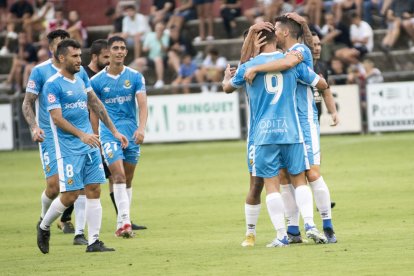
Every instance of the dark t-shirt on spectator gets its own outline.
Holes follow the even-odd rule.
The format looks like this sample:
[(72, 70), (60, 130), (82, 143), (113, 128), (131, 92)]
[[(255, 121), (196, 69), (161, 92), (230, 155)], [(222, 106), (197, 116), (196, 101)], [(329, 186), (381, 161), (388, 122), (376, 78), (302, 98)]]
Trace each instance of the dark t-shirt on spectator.
[(14, 14), (17, 18), (22, 18), (24, 14), (28, 13), (31, 17), (32, 16), (34, 11), (32, 6), (29, 2), (25, 1), (23, 2), (16, 2), (10, 6), (10, 13)]
[[(35, 47), (31, 44), (26, 44), (24, 47), (24, 55), (27, 56), (23, 59), (27, 62), (30, 63), (37, 62), (38, 60), (37, 55), (37, 51), (36, 47)], [(16, 55), (18, 52), (18, 46), (15, 51)]]
[(411, 14), (414, 13), (414, 0), (393, 0), (392, 4), (391, 4), (390, 8), (393, 12), (395, 17), (402, 17), (403, 12), (407, 12)]
[[(326, 63), (322, 61), (318, 60), (314, 66), (314, 72), (319, 75), (321, 75), (326, 79), (324, 80), (328, 80), (328, 67)], [(317, 109), (318, 109), (318, 121), (320, 120), (322, 104), (322, 94), (323, 92), (318, 90), (316, 87), (313, 87), (313, 94)]]
[(167, 3), (171, 3), (172, 5), (172, 6), (168, 12), (170, 12), (174, 11), (175, 7), (175, 1), (173, 0), (154, 0), (153, 5), (154, 6), (156, 7), (156, 10), (160, 10), (163, 9), (165, 4)]
[(335, 43), (342, 43), (346, 45), (348, 46), (346, 47), (352, 48), (353, 45), (352, 44), (350, 37), (350, 27), (340, 22), (336, 25), (336, 29), (337, 29), (342, 32), (337, 36), (334, 38)]
[(122, 31), (122, 25), (124, 16), (120, 16), (116, 18), (113, 23), (114, 31), (116, 33), (121, 33)]
[(89, 66), (83, 66), (83, 67), (85, 70), (89, 78), (91, 78), (98, 72), (94, 72), (93, 70), (91, 70)]

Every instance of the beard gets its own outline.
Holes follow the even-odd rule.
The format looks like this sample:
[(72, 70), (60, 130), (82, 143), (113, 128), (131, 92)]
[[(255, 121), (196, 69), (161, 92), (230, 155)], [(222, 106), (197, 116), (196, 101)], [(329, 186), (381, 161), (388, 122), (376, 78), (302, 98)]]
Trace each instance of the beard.
[(64, 69), (70, 73), (74, 75), (75, 74), (79, 72), (80, 70), (80, 66), (78, 70), (77, 66), (73, 65), (69, 65)]
[(97, 67), (99, 70), (100, 71), (104, 69), (108, 64), (109, 66), (109, 63), (102, 63), (98, 61), (97, 63)]

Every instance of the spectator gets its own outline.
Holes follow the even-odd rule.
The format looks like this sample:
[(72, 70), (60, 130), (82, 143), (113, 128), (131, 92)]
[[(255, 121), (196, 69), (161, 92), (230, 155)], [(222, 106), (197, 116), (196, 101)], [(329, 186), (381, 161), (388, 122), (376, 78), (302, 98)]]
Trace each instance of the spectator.
[(333, 85), (335, 84), (338, 85), (346, 84), (346, 78), (343, 76), (347, 74), (345, 67), (341, 60), (337, 58), (332, 58), (331, 62), (330, 63), (330, 75), (331, 75), (335, 76), (331, 79), (329, 81), (330, 84)]
[[(213, 4), (214, 0), (193, 0), (193, 4), (194, 3), (196, 8), (199, 21), (199, 36), (195, 37), (194, 41), (199, 42), (205, 40), (214, 40), (213, 33)], [(206, 37), (205, 27), (205, 23), (207, 20), (207, 35)]]
[(110, 35), (110, 36), (119, 35), (121, 36), (122, 32), (122, 30), (123, 20), (124, 16), (120, 10), (120, 6), (118, 4), (117, 8), (111, 7), (106, 11), (105, 16), (109, 19), (113, 26), (113, 29)]
[(176, 8), (175, 9), (173, 14), (170, 18), (169, 23), (168, 21), (167, 27), (170, 31), (170, 35), (172, 40), (177, 40), (179, 39), (182, 27), (187, 21), (196, 19), (197, 17), (197, 13), (193, 4), (192, 0), (182, 0), (180, 6)]
[(5, 82), (10, 85), (14, 85), (15, 91), (22, 91), (22, 79), (24, 75), (29, 75), (27, 72), (31, 70), (34, 66), (37, 61), (37, 52), (35, 48), (32, 44), (28, 43), (27, 34), (23, 32), (18, 34), (18, 46), (14, 54), (12, 67), (6, 81)]
[(305, 9), (305, 13), (309, 16), (309, 23), (307, 24), (317, 25), (315, 26), (320, 26), (321, 22), (321, 14), (323, 9), (323, 5), (322, 0), (307, 0), (306, 3)]
[(325, 25), (322, 27), (321, 32), (323, 36), (321, 42), (323, 46), (321, 55), (321, 59), (326, 62), (329, 62), (331, 59), (333, 54), (338, 50), (347, 47), (353, 47), (350, 39), (349, 31), (350, 27), (341, 22), (335, 23), (334, 15), (331, 13), (326, 13), (325, 16)]
[(333, 8), (333, 12), (335, 16), (335, 19), (337, 23), (342, 21), (342, 17), (344, 13), (349, 12), (347, 11), (355, 10), (358, 15), (361, 16), (362, 14), (362, 1), (364, 0), (334, 0)]
[(413, 16), (414, 12), (414, 0), (394, 0), (391, 5), (389, 10), (388, 10), (386, 15), (388, 24), (388, 28), (386, 36), (384, 38), (380, 47), (384, 52), (388, 53), (395, 43), (400, 36), (402, 21), (405, 20), (409, 20)]
[(46, 28), (51, 20), (53, 20), (55, 16), (54, 14), (55, 12), (53, 3), (49, 2), (46, 0), (36, 0), (34, 3), (34, 13), (32, 17), (24, 22), (24, 29), (27, 34), (29, 42), (32, 42), (34, 34), (40, 34), (46, 31)]
[(240, 0), (222, 0), (222, 4), (220, 8), (221, 18), (222, 16), (224, 26), (227, 34), (227, 37), (230, 38), (234, 37), (233, 29), (235, 29), (237, 24), (235, 20), (235, 18), (241, 16), (241, 4)]
[(60, 29), (65, 30), (67, 30), (69, 23), (67, 19), (65, 19), (63, 10), (59, 9), (56, 9), (55, 12), (55, 17), (53, 20), (49, 21), (49, 24), (47, 32), (49, 33), (49, 32)]
[(343, 48), (336, 51), (336, 57), (340, 58), (344, 62), (348, 64), (355, 64), (359, 63), (359, 60), (363, 58), (365, 54), (372, 51), (374, 42), (373, 33), (372, 29), (367, 22), (361, 20), (360, 16), (354, 12), (352, 15), (352, 24), (350, 30), (350, 35), (353, 46), (352, 48)]
[(153, 26), (154, 26), (159, 22), (167, 23), (170, 17), (173, 13), (175, 9), (175, 0), (154, 0), (150, 10), (150, 21), (152, 25)]
[(173, 93), (177, 94), (177, 86), (182, 86), (182, 87), (184, 94), (188, 94), (190, 93), (189, 84), (195, 81), (195, 74), (197, 70), (197, 66), (192, 60), (191, 54), (187, 54), (183, 56), (179, 71), (178, 76), (172, 83), (173, 87)]
[(380, 83), (384, 82), (384, 79), (381, 72), (378, 68), (375, 67), (375, 65), (372, 60), (368, 59), (363, 60), (364, 76), (366, 83), (367, 84), (376, 83)]
[(139, 58), (136, 60), (136, 64), (140, 72), (144, 72), (148, 65), (155, 66), (156, 76), (157, 80), (154, 85), (154, 88), (160, 88), (165, 85), (163, 80), (164, 76), (164, 62), (167, 61), (167, 51), (169, 44), (169, 35), (165, 32), (165, 28), (164, 23), (160, 22), (155, 25), (155, 31), (147, 34), (145, 40), (144, 39), (143, 51), (148, 53), (148, 57)]
[(209, 92), (208, 85), (207, 87), (207, 82), (212, 82), (211, 88), (210, 92), (217, 92), (217, 86), (215, 83), (222, 81), (224, 70), (226, 69), (227, 63), (226, 58), (219, 56), (219, 52), (216, 49), (212, 48), (208, 52), (207, 56), (204, 60), (200, 69), (196, 73), (196, 78), (198, 83), (201, 84), (201, 92), (206, 93), (204, 92)]
[(123, 19), (122, 26), (122, 37), (126, 39), (127, 45), (129, 47), (134, 47), (134, 57), (138, 59), (141, 55), (141, 44), (144, 40), (146, 36), (151, 30), (148, 21), (147, 17), (137, 12), (134, 5), (130, 5), (125, 7), (125, 11), (126, 15)]
[(69, 21), (69, 25), (67, 30), (70, 35), (71, 38), (79, 42), (83, 47), (87, 47), (87, 41), (88, 35), (87, 31), (85, 27), (80, 19), (78, 12), (74, 10), (73, 10), (69, 12), (69, 18), (68, 16)]
[(2, 32), (4, 30), (7, 23), (7, 0), (0, 0), (0, 32)]

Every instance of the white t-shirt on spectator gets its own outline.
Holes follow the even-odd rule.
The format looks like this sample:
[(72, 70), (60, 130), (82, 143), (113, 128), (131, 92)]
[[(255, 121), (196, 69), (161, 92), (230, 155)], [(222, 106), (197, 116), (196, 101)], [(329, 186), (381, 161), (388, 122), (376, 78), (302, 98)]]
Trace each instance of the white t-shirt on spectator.
[(150, 32), (151, 32), (150, 26), (149, 26), (147, 17), (139, 13), (136, 13), (136, 14), (132, 20), (129, 16), (124, 16), (122, 23), (122, 32), (132, 36), (138, 33), (142, 33), (146, 34)]
[(208, 55), (204, 60), (202, 64), (203, 67), (218, 67), (224, 69), (225, 69), (227, 65), (227, 61), (226, 58), (222, 57), (218, 57), (216, 61), (214, 63), (212, 60), (210, 55)]
[(364, 40), (362, 39), (368, 38), (368, 42), (365, 45), (361, 43), (354, 43), (354, 46), (358, 47), (361, 46), (365, 46), (370, 53), (373, 49), (374, 43), (373, 35), (373, 31), (369, 24), (365, 21), (361, 21), (359, 25), (359, 26), (352, 24), (350, 30), (350, 35), (351, 41), (355, 39), (360, 40)]

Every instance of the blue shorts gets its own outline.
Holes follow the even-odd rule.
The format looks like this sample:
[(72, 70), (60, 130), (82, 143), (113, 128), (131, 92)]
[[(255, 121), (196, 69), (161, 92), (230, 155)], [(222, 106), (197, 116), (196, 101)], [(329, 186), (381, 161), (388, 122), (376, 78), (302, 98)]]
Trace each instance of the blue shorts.
[(253, 141), (248, 141), (247, 144), (247, 164), (249, 172), (252, 173), (253, 168), (254, 164), (255, 147)]
[(96, 184), (105, 183), (105, 175), (100, 153), (97, 149), (96, 151), (86, 154), (70, 156), (66, 156), (59, 159), (57, 161), (59, 176), (60, 192), (73, 191), (84, 189), (85, 186), (89, 184)]
[(45, 178), (48, 178), (56, 174), (58, 174), (56, 158), (55, 150), (55, 146), (53, 140), (45, 140), (44, 142), (40, 143), (39, 144), (39, 151), (43, 169), (45, 176)]
[(103, 153), (107, 164), (110, 165), (114, 162), (121, 159), (128, 163), (134, 164), (138, 163), (140, 155), (140, 145), (136, 145), (134, 141), (129, 141), (129, 145), (126, 149), (122, 149), (120, 141), (102, 141)]
[(285, 144), (263, 145), (256, 145), (255, 147), (253, 173), (254, 176), (269, 178), (279, 175), (279, 169), (286, 167), (290, 175), (296, 175), (304, 171), (309, 168), (309, 166), (303, 142), (295, 144)]
[(305, 122), (307, 123), (301, 123), (302, 132), (303, 132), (304, 141), (306, 149), (309, 162), (310, 165), (320, 165), (320, 161), (321, 157), (320, 152), (320, 127), (318, 122), (314, 121), (313, 123)]

